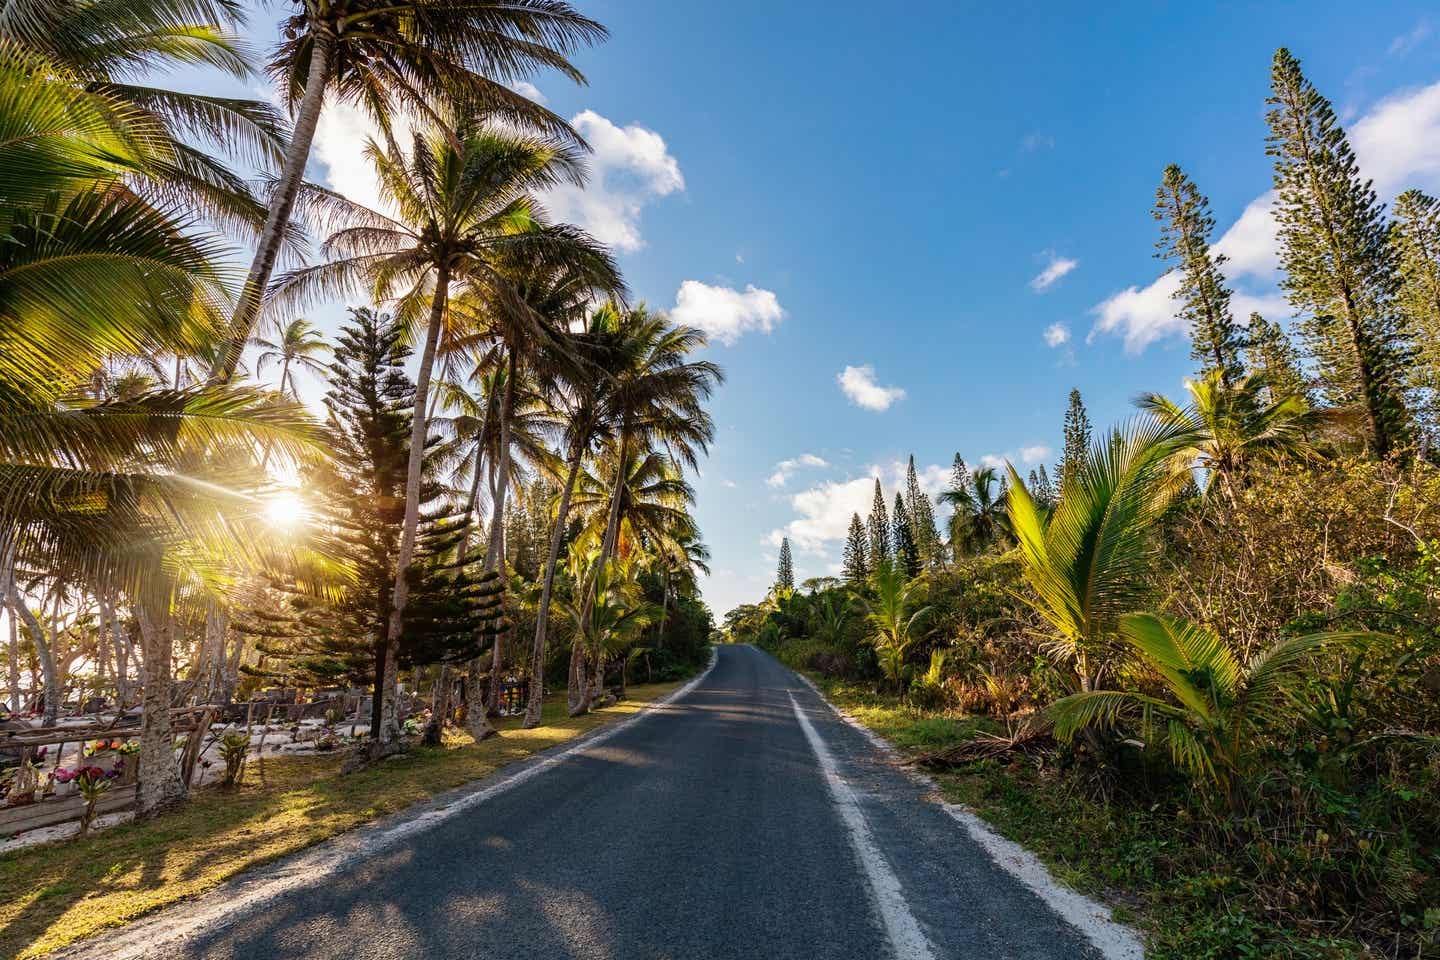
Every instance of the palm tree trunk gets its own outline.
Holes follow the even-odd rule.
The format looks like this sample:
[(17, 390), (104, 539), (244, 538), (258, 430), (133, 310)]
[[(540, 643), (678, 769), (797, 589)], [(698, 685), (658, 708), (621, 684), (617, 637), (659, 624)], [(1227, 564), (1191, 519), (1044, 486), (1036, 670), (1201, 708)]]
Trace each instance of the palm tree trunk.
[(41, 668), (44, 686), (43, 701), (43, 726), (53, 726), (57, 724), (61, 705), (61, 693), (56, 662), (51, 637), (47, 636), (43, 627), (20, 595), (12, 574), (9, 580), (9, 593), (11, 606), (25, 622), (34, 643)]
[[(594, 603), (600, 572), (604, 570), (614, 550), (618, 532), (621, 497), (621, 490), (625, 474), (629, 433), (628, 426), (621, 429), (615, 479), (612, 489), (610, 506), (606, 529), (592, 576), (588, 579), (583, 605), (579, 608), (586, 612), (587, 618)], [(583, 645), (577, 643), (572, 651), (568, 695), (570, 716), (574, 716), (588, 712), (593, 696), (585, 669), (585, 657)]]
[[(511, 419), (514, 403), (518, 366), (516, 352), (511, 348), (508, 358), (506, 388), (503, 396), (499, 439), (500, 447), (497, 468), (498, 476), (492, 511), (492, 519), (485, 568), (486, 572), (504, 569), (504, 510), (507, 497), (511, 463)], [(492, 660), (486, 700), (487, 715), (498, 716), (501, 685), (502, 654), (507, 631), (496, 634), (492, 649)]]
[(144, 669), (137, 797), (137, 817), (151, 817), (184, 800), (188, 790), (175, 754), (170, 714), (172, 681), (171, 673), (174, 637), (174, 617), (169, 607), (170, 596), (143, 598), (135, 607), (141, 630)]
[(568, 518), (570, 504), (584, 452), (585, 444), (581, 439), (573, 445), (565, 484), (557, 508), (557, 514), (551, 536), (537, 616), (536, 632), (532, 649), (529, 675), (530, 688), (523, 728), (530, 729), (541, 725), (544, 691), (544, 665), (550, 608), (557, 562)]
[(232, 379), (244, 347), (253, 333), (265, 289), (269, 282), (303, 178), (313, 139), (331, 74), (337, 38), (326, 29), (315, 35), (306, 83), (280, 174), (251, 267), (234, 312), (231, 325), (232, 336), (211, 376), (211, 383), (227, 383)]
[(7, 651), (8, 655), (8, 675), (11, 709), (17, 713), (22, 709), (22, 699), (20, 665), (20, 653), (18, 636), (17, 609), (11, 598), (14, 587), (14, 550), (6, 550), (0, 562), (0, 592), (0, 602), (7, 613), (8, 635)]
[[(380, 689), (375, 690), (375, 697), (394, 700), (393, 680), (409, 587), (407, 574), (414, 554), (418, 531), (420, 485), (428, 426), (426, 416), (428, 392), (440, 329), (447, 303), (450, 275), (449, 264), (442, 261), (437, 270), (436, 285), (428, 327), (417, 376), (406, 482), (406, 501), (392, 593), (390, 620), (387, 627), (385, 657), (387, 665), (387, 675)], [(393, 704), (383, 712), (384, 724), (377, 736), (372, 737), (372, 744), (389, 743), (399, 739), (399, 726)]]

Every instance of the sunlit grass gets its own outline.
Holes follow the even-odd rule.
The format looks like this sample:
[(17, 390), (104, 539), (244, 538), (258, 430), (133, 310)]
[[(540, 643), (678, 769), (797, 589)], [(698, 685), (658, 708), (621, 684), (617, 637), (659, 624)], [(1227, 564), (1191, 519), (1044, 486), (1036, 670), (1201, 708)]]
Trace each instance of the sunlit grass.
[(185, 807), (151, 822), (118, 826), (85, 839), (28, 848), (0, 857), (0, 956), (20, 959), (40, 956), (178, 901), (197, 896), (242, 871), (290, 854), (347, 830), (492, 773), (496, 769), (639, 710), (641, 706), (676, 689), (680, 683), (631, 686), (628, 700), (587, 716), (566, 718), (562, 696), (546, 703), (546, 725), (533, 730), (520, 730), (517, 719), (502, 722), (500, 735), (478, 744), (465, 734), (448, 734), (444, 748), (423, 748), (342, 778), (339, 757), (265, 758), (263, 783), (258, 764), (251, 763), (244, 786), (231, 792), (213, 785), (198, 790)]

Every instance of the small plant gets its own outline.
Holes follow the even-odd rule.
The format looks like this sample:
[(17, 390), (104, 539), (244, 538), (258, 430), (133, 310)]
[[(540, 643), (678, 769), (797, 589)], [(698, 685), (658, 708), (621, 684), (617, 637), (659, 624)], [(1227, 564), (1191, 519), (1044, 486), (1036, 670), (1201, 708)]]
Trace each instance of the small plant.
[(92, 765), (69, 771), (77, 785), (85, 804), (80, 822), (79, 835), (84, 836), (88, 833), (96, 815), (96, 807), (99, 801), (110, 788), (112, 780), (120, 774), (118, 769), (108, 770)]
[[(333, 727), (326, 726), (321, 728), (320, 735), (315, 742), (315, 750), (327, 752), (336, 749), (342, 742)], [(407, 721), (407, 729), (409, 722)]]
[(247, 734), (232, 731), (221, 738), (218, 750), (225, 765), (225, 770), (222, 785), (228, 788), (236, 786), (240, 783), (246, 758), (252, 738)]

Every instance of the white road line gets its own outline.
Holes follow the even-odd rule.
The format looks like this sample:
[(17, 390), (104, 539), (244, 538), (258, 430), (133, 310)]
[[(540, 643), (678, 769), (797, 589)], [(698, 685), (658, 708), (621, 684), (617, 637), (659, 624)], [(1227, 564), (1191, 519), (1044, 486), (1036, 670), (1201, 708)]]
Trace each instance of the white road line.
[(352, 833), (342, 834), (282, 861), (280, 867), (259, 867), (260, 875), (241, 874), (190, 904), (181, 903), (119, 929), (88, 938), (56, 955), (58, 960), (140, 960), (165, 947), (173, 948), (222, 923), (232, 923), (255, 913), (280, 898), (331, 877), (359, 861), (393, 848), (409, 837), (469, 811), (556, 766), (573, 755), (595, 747), (652, 714), (655, 709), (671, 703), (691, 692), (708, 676), (718, 660), (717, 651), (712, 647), (710, 660), (704, 671), (673, 693), (645, 705), (633, 715), (604, 725), (561, 751), (549, 755), (485, 787), (466, 794), (446, 805), (415, 815), (383, 827), (362, 827)]
[[(939, 806), (965, 828), (970, 837), (985, 851), (992, 861), (1037, 895), (1050, 909), (1076, 929), (1108, 960), (1144, 960), (1144, 945), (1133, 929), (1114, 920), (1110, 909), (1105, 905), (1057, 882), (1042, 860), (1019, 844), (1000, 836), (981, 818), (963, 805), (940, 801)], [(899, 757), (893, 745), (832, 704), (807, 676), (796, 674), (841, 720), (862, 734), (881, 752), (893, 758)], [(909, 767), (903, 767), (904, 772), (916, 781), (939, 793), (938, 784), (931, 778)]]
[(793, 695), (789, 693), (795, 715), (816, 756), (856, 855), (866, 875), (876, 905), (897, 960), (935, 960), (932, 947), (909, 908), (899, 881), (878, 846), (868, 826), (858, 800), (848, 784), (841, 778), (832, 755)]

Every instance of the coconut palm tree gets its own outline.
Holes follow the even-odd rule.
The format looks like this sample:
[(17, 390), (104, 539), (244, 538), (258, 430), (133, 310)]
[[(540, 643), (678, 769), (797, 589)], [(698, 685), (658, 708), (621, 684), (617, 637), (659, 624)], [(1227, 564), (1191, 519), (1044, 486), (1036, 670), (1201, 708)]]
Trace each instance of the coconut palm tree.
[(276, 319), (274, 338), (256, 338), (253, 342), (262, 349), (256, 360), (256, 373), (263, 374), (266, 365), (273, 362), (280, 363), (279, 395), (299, 398), (294, 386), (292, 367), (321, 375), (325, 369), (325, 365), (320, 358), (331, 350), (320, 333), (308, 320), (296, 318), (286, 322)]
[[(1006, 497), (997, 476), (995, 468), (985, 465), (968, 473), (969, 486), (949, 489), (939, 495), (939, 501), (951, 505), (953, 510), (949, 525), (952, 545), (959, 548), (957, 552), (978, 553), (997, 541), (1005, 527)], [(996, 493), (997, 485), (1002, 488), (1000, 495)]]
[[(375, 166), (384, 198), (398, 211), (394, 219), (333, 194), (317, 193), (319, 205), (346, 225), (331, 235), (322, 248), (325, 262), (291, 272), (278, 280), (270, 296), (276, 304), (322, 299), (347, 292), (367, 292), (376, 302), (393, 303), (397, 319), (424, 329), (424, 343), (419, 360), (405, 510), (387, 638), (393, 653), (398, 643), (408, 591), (407, 572), (415, 549), (421, 468), (428, 427), (428, 399), (438, 343), (445, 323), (470, 316), (463, 308), (452, 311), (452, 286), (470, 291), (470, 300), (497, 304), (494, 313), (540, 325), (505, 276), (501, 261), (518, 258), (609, 264), (609, 258), (589, 237), (572, 227), (545, 225), (540, 219), (531, 194), (563, 182), (580, 183), (582, 175), (577, 154), (564, 144), (495, 130), (469, 117), (459, 116), (416, 134), (408, 152), (369, 141), (365, 150)], [(396, 729), (377, 740), (377, 745), (396, 739)], [(508, 454), (509, 438), (501, 436), (501, 456)], [(508, 464), (500, 464), (497, 476), (506, 476)], [(509, 413), (501, 411), (502, 433)]]
[(232, 318), (235, 340), (215, 372), (216, 380), (228, 380), (252, 331), (300, 191), (316, 127), (326, 97), (360, 108), (376, 123), (391, 153), (396, 152), (394, 122), (397, 113), (410, 112), (439, 128), (450, 122), (434, 105), (463, 101), (468, 112), (483, 112), (512, 129), (532, 130), (579, 144), (579, 137), (563, 120), (505, 85), (551, 68), (579, 83), (585, 78), (567, 60), (572, 51), (605, 38), (605, 28), (561, 0), (306, 0), (293, 3), (294, 13), (283, 23), (284, 38), (266, 67), (295, 119), (254, 258)]
[(220, 155), (263, 168), (279, 161), (285, 144), (285, 124), (275, 109), (263, 101), (210, 96), (153, 86), (142, 81), (178, 67), (202, 65), (242, 80), (253, 80), (256, 57), (237, 36), (244, 24), (240, 5), (222, 0), (149, 0), (140, 4), (121, 0), (5, 0), (0, 5), (0, 43), (38, 57), (64, 71), (91, 96), (104, 100), (125, 123), (145, 125), (153, 158), (143, 167), (127, 171), (126, 182), (154, 202), (200, 211), (214, 222), (258, 234), (266, 210), (245, 182), (222, 163)]
[(1246, 753), (1253, 747), (1258, 726), (1272, 719), (1274, 712), (1290, 695), (1290, 683), (1297, 679), (1305, 658), (1330, 643), (1362, 641), (1374, 635), (1359, 633), (1317, 633), (1283, 640), (1244, 663), (1216, 633), (1186, 619), (1139, 612), (1119, 619), (1118, 632), (1143, 664), (1159, 675), (1168, 699), (1133, 691), (1097, 690), (1075, 693), (1052, 704), (1046, 712), (1058, 738), (1067, 742), (1084, 730), (1111, 727), (1123, 717), (1134, 715), (1143, 722), (1142, 737), (1148, 742), (1165, 743), (1175, 764), (1198, 778), (1215, 783), (1237, 809), (1242, 799), (1239, 788)]
[[(652, 314), (642, 306), (623, 313), (625, 350), (607, 406), (607, 420), (613, 432), (608, 459), (611, 469), (606, 517), (599, 553), (600, 569), (615, 553), (621, 526), (621, 513), (628, 500), (623, 489), (638, 459), (632, 459), (633, 450), (664, 450), (670, 461), (679, 467), (694, 467), (713, 435), (713, 422), (702, 403), (724, 378), (718, 366), (711, 362), (690, 360), (688, 356), (708, 343), (704, 333), (694, 328), (670, 324), (663, 315)], [(585, 690), (583, 662), (576, 653), (572, 655), (569, 697), (572, 715), (588, 709), (589, 697)]]
[(1209, 491), (1217, 477), (1225, 489), (1238, 482), (1248, 467), (1258, 462), (1316, 456), (1308, 436), (1318, 420), (1304, 397), (1297, 395), (1269, 398), (1266, 381), (1254, 374), (1227, 388), (1217, 370), (1194, 380), (1187, 380), (1185, 386), (1191, 401), (1185, 408), (1161, 395), (1147, 392), (1136, 400), (1138, 406), (1166, 424), (1192, 433), (1194, 442), (1176, 453), (1174, 469), (1187, 473), (1197, 467), (1205, 472), (1203, 490)]
[(906, 661), (909, 650), (920, 637), (920, 627), (933, 608), (920, 605), (923, 589), (919, 580), (908, 579), (900, 563), (883, 561), (877, 565), (870, 578), (871, 594), (859, 597), (866, 619), (872, 629), (870, 639), (885, 677), (894, 684), (897, 691), (902, 693), (910, 671)]
[(1035, 504), (1013, 467), (1007, 466), (1011, 480), (1008, 503), (1010, 525), (1019, 545), (1024, 576), (1033, 589), (1034, 599), (1028, 601), (1052, 629), (1052, 652), (1072, 668), (1072, 682), (1080, 692), (1095, 689), (1108, 670), (1119, 616), (1136, 610), (1148, 596), (1156, 547), (1152, 526), (1189, 483), (1170, 468), (1175, 456), (1195, 440), (1187, 428), (1142, 417), (1091, 445), (1080, 464), (1067, 471), (1056, 508), (1049, 516)]

